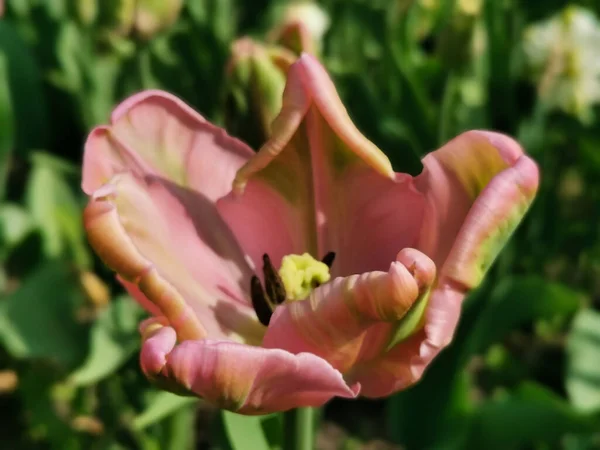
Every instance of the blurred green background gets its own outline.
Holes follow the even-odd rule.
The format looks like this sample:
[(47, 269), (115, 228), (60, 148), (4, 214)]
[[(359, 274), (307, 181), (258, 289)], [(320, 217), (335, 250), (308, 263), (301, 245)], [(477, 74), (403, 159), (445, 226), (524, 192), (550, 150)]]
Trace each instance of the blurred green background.
[[(477, 449), (600, 450), (600, 109), (600, 1), (543, 0), (325, 0), (318, 2), (329, 19), (321, 44), (321, 54), (356, 125), (389, 155), (398, 171), (420, 172), (419, 158), (465, 129), (496, 129), (515, 136), (541, 166), (542, 184), (537, 201), (482, 285), (466, 302), (454, 343), (440, 355), (417, 386), (383, 401), (332, 401), (321, 414), (317, 449)], [(87, 247), (80, 215), (86, 200), (79, 187), (83, 141), (91, 126), (107, 122), (111, 108), (130, 93), (147, 88), (161, 88), (177, 94), (211, 120), (224, 125), (240, 105), (231, 99), (231, 83), (224, 73), (234, 39), (247, 35), (262, 41), (277, 24), (289, 2), (277, 0), (7, 0), (0, 24), (0, 449), (215, 449), (256, 450), (281, 448), (280, 417), (248, 418), (222, 413), (199, 401), (175, 396), (152, 388), (138, 369), (138, 323), (145, 313), (128, 297)], [(144, 7), (150, 16), (137, 15)]]

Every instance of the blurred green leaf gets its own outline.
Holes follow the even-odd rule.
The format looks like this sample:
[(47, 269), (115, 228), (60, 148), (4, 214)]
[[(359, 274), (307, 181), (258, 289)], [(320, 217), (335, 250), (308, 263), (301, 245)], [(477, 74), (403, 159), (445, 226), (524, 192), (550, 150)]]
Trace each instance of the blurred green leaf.
[(0, 52), (0, 201), (3, 201), (10, 164), (10, 160), (14, 145), (14, 121), (9, 82), (8, 63), (4, 54)]
[(232, 450), (245, 450), (249, 449), (258, 450), (272, 450), (262, 428), (262, 418), (259, 416), (246, 416), (233, 413), (226, 411), (222, 411), (222, 418), (226, 434)]
[(141, 430), (173, 414), (177, 411), (187, 406), (198, 402), (197, 397), (188, 397), (180, 396), (167, 392), (161, 392), (156, 393), (145, 410), (138, 415), (133, 421), (132, 428), (136, 430)]
[(90, 259), (82, 225), (81, 206), (77, 200), (72, 189), (66, 181), (64, 165), (61, 160), (39, 153), (32, 156), (33, 167), (28, 182), (26, 197), (26, 203), (31, 214), (42, 235), (45, 254), (49, 259), (65, 255), (72, 256), (75, 262), (81, 267), (87, 267), (90, 263)]
[(44, 5), (49, 16), (56, 20), (66, 19), (68, 9), (67, 0), (45, 0), (42, 4)]
[(226, 43), (235, 38), (235, 31), (237, 24), (237, 9), (234, 0), (224, 0), (217, 2), (209, 0), (197, 0), (188, 2), (188, 8), (191, 16), (200, 26), (209, 27), (213, 35), (222, 43)]
[(56, 51), (58, 60), (60, 64), (60, 72), (53, 74), (53, 81), (62, 88), (74, 94), (82, 93), (84, 87), (83, 82), (83, 77), (82, 58), (84, 54), (82, 51), (82, 44), (83, 38), (77, 26), (72, 22), (64, 22), (60, 28), (56, 44)]
[(568, 337), (567, 348), (568, 360), (566, 378), (566, 386), (569, 397), (574, 406), (579, 410), (587, 412), (593, 412), (600, 411), (600, 312), (588, 309), (584, 309), (577, 314)]
[(81, 361), (85, 353), (87, 342), (86, 326), (76, 321), (76, 311), (83, 301), (83, 295), (77, 283), (77, 279), (64, 263), (54, 262), (41, 267), (32, 275), (24, 280), (17, 290), (0, 301), (0, 342), (13, 357), (21, 359), (30, 358), (41, 358), (51, 360), (71, 368)]
[(573, 412), (564, 400), (540, 385), (525, 383), (517, 389), (514, 393), (502, 395), (499, 399), (484, 403), (473, 415), (473, 423), (467, 449), (505, 450), (525, 448), (534, 444), (555, 442), (562, 436), (568, 433), (580, 433), (591, 432), (598, 429), (598, 424), (590, 417)]
[(69, 401), (56, 385), (56, 373), (45, 365), (34, 365), (22, 371), (20, 375), (19, 386), (20, 400), (26, 405), (28, 413), (27, 422), (28, 432), (35, 440), (42, 440), (51, 443), (51, 449), (79, 450), (81, 446), (74, 446), (74, 435), (71, 431), (65, 417), (65, 413), (70, 409)]
[(165, 450), (182, 450), (195, 448), (194, 441), (195, 429), (196, 409), (191, 402), (186, 406), (179, 409), (169, 418), (169, 432), (168, 445), (161, 447)]
[(138, 325), (141, 318), (144, 313), (137, 303), (127, 296), (123, 296), (113, 300), (94, 323), (91, 332), (90, 350), (83, 365), (70, 375), (70, 380), (74, 385), (84, 386), (96, 383), (111, 374), (132, 355), (139, 346), (139, 340)]
[[(25, 43), (19, 34), (7, 20), (0, 20), (0, 52), (3, 56), (2, 69), (0, 76), (0, 94), (2, 127), (5, 126), (7, 109), (4, 103), (9, 95), (11, 100), (14, 131), (14, 150), (19, 153), (35, 148), (46, 147), (48, 134), (48, 123), (46, 119), (45, 98), (43, 94), (41, 72), (29, 46)], [(2, 91), (5, 87), (7, 81), (10, 93)], [(6, 144), (3, 137), (2, 146)]]
[(0, 204), (0, 259), (1, 261), (12, 248), (20, 244), (25, 237), (34, 229), (34, 224), (32, 219), (26, 210), (17, 204), (8, 203)]
[(504, 278), (495, 288), (490, 298), (485, 301), (484, 309), (478, 317), (470, 334), (468, 348), (471, 353), (479, 353), (501, 339), (509, 332), (519, 326), (537, 319), (568, 315), (574, 313), (581, 304), (582, 296), (581, 294), (561, 284), (549, 282), (541, 278), (532, 276)]

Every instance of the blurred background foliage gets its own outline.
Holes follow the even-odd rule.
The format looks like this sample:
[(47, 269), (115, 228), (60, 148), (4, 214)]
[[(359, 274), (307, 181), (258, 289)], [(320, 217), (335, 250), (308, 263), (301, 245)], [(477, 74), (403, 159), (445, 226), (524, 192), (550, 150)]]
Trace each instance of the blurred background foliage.
[[(388, 154), (398, 171), (420, 172), (419, 158), (465, 129), (491, 128), (515, 135), (542, 168), (542, 187), (536, 202), (482, 286), (467, 300), (454, 343), (437, 359), (417, 386), (383, 401), (333, 401), (322, 411), (317, 447), (324, 449), (552, 449), (581, 450), (600, 449), (600, 234), (600, 3), (596, 0), (324, 0), (319, 3), (329, 18), (320, 53), (358, 127)], [(179, 95), (206, 116), (256, 145), (257, 137), (248, 135), (225, 115), (236, 104), (225, 69), (234, 39), (247, 35), (263, 40), (289, 2), (279, 0), (7, 0), (0, 24), (0, 447), (4, 449), (275, 449), (281, 446), (280, 416), (249, 418), (220, 413), (200, 401), (161, 392), (150, 386), (138, 369), (138, 323), (145, 314), (123, 291), (89, 250), (82, 227), (81, 212), (86, 200), (79, 187), (83, 141), (91, 126), (107, 122), (112, 107), (129, 94), (142, 89), (161, 88)]]

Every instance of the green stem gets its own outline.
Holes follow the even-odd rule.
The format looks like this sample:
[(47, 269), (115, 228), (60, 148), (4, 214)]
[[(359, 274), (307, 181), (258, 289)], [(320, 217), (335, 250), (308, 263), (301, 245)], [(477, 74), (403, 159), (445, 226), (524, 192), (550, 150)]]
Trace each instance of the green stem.
[(458, 77), (451, 71), (447, 76), (442, 102), (440, 116), (440, 123), (438, 131), (438, 143), (441, 147), (451, 136), (452, 115), (455, 111), (454, 108), (455, 104), (454, 100), (458, 89)]
[(308, 407), (294, 409), (284, 413), (284, 450), (313, 450), (315, 437), (314, 430), (314, 408)]

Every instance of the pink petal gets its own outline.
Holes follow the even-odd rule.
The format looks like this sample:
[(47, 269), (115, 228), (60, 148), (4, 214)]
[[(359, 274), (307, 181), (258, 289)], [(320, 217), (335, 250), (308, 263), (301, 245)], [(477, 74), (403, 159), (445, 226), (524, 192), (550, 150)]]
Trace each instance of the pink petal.
[(465, 293), (448, 286), (443, 286), (435, 289), (431, 295), (425, 317), (425, 326), (416, 333), (401, 342), (388, 352), (362, 364), (357, 365), (346, 377), (350, 382), (360, 383), (362, 387), (361, 395), (371, 398), (384, 397), (408, 387), (419, 380), (427, 367), (438, 353), (451, 342), (454, 332), (459, 320), (460, 308)]
[(257, 264), (263, 253), (268, 252), (276, 265), (284, 254), (307, 251), (317, 257), (334, 250), (338, 256), (333, 272), (341, 275), (386, 269), (399, 249), (416, 243), (425, 205), (422, 194), (413, 187), (410, 177), (395, 175), (387, 157), (358, 131), (349, 117), (326, 71), (313, 57), (305, 54), (290, 68), (281, 111), (272, 126), (272, 138), (239, 171), (234, 182), (234, 189), (242, 198), (227, 197), (219, 202), (219, 209), (246, 251)]
[(397, 260), (391, 263), (388, 272), (372, 272), (336, 279), (316, 289), (307, 300), (289, 303), (276, 308), (262, 345), (269, 348), (281, 348), (293, 353), (310, 352), (328, 361), (344, 374), (356, 364), (374, 358), (387, 349), (394, 339), (398, 328), (415, 302), (425, 296), (435, 279), (435, 267), (430, 259), (414, 249), (404, 249), (398, 255)]
[(438, 267), (438, 281), (429, 301), (423, 329), (398, 344), (387, 353), (354, 368), (347, 378), (363, 385), (363, 395), (370, 397), (385, 396), (409, 386), (419, 380), (429, 363), (451, 340), (458, 322), (462, 301), (472, 288), (477, 287), (496, 256), (517, 226), (533, 200), (538, 186), (539, 176), (536, 164), (524, 154), (516, 142), (505, 136), (495, 133), (477, 131), (463, 134), (424, 159), (425, 172), (416, 179), (415, 185), (426, 193), (427, 201), (423, 230), (420, 241), (420, 249), (433, 257)]
[(248, 415), (263, 414), (304, 406), (320, 406), (335, 396), (353, 398), (359, 393), (360, 385), (348, 386), (340, 373), (318, 356), (306, 353), (295, 355), (283, 350), (255, 347), (227, 341), (207, 340), (186, 341), (176, 346), (176, 334), (171, 327), (163, 327), (155, 322), (149, 324), (150, 330), (143, 330), (144, 340), (141, 356), (141, 366), (149, 378), (175, 390), (197, 395), (222, 408)]
[[(110, 184), (105, 185), (95, 193), (85, 211), (84, 220), (89, 241), (100, 257), (124, 279), (133, 296), (139, 298), (140, 291), (145, 295), (141, 305), (153, 304), (155, 308), (147, 308), (155, 314), (157, 309), (172, 321), (172, 326), (179, 330), (176, 324), (185, 318), (178, 313), (168, 313), (176, 304), (186, 304), (185, 321), (198, 317), (209, 336), (226, 336), (234, 332), (250, 332), (245, 338), (255, 341), (262, 333), (262, 328), (255, 319), (254, 313), (246, 298), (245, 286), (249, 286), (250, 271), (242, 264), (243, 258), (232, 237), (227, 238), (227, 228), (214, 213), (203, 215), (203, 201), (195, 192), (168, 185), (158, 179), (140, 179), (129, 172), (115, 176)], [(131, 289), (134, 283), (139, 289)]]
[[(180, 101), (165, 93), (149, 91), (130, 98), (114, 111), (112, 127), (101, 127), (91, 133), (85, 148), (83, 187), (92, 197), (86, 212), (86, 226), (91, 243), (107, 264), (117, 271), (132, 294), (149, 310), (176, 320), (165, 311), (175, 294), (188, 304), (188, 314), (195, 313), (201, 320), (204, 330), (200, 335), (226, 336), (237, 330), (253, 341), (260, 340), (262, 331), (248, 302), (247, 293), (251, 271), (234, 237), (218, 214), (214, 201), (228, 192), (235, 173), (251, 151), (242, 144), (207, 122)], [(172, 295), (165, 297), (158, 291), (150, 298), (147, 289), (138, 289), (150, 268), (160, 282), (169, 284)]]
[(153, 174), (169, 180), (176, 184), (198, 191), (211, 202), (229, 193), (236, 172), (254, 152), (241, 142), (228, 136), (225, 131), (209, 123), (205, 119), (176, 97), (161, 91), (144, 91), (129, 98), (119, 105), (112, 114), (110, 127), (100, 127), (92, 131), (85, 146), (82, 188), (89, 196), (116, 173), (132, 171), (138, 174)]
[[(509, 137), (496, 133), (477, 131), (471, 131), (458, 136), (440, 149), (426, 156), (423, 161), (425, 169), (415, 180), (415, 184), (426, 196), (427, 204), (418, 248), (430, 256), (439, 268), (445, 263), (444, 271), (451, 270), (472, 271), (475, 264), (481, 264), (480, 276), (487, 269), (522, 217), (533, 200), (538, 187), (538, 170), (534, 162), (524, 154), (519, 145)], [(451, 261), (447, 259), (452, 251)]]

